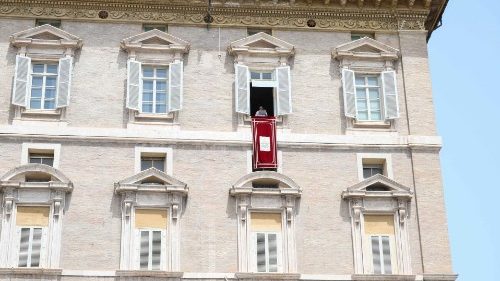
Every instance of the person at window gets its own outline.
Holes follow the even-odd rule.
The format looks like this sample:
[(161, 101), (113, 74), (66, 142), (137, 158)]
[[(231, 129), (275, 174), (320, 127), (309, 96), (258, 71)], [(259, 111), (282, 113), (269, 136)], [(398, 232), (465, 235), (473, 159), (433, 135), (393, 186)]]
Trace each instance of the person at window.
[(259, 110), (255, 113), (255, 116), (260, 117), (267, 117), (268, 115), (267, 111), (262, 107), (264, 106), (259, 106)]

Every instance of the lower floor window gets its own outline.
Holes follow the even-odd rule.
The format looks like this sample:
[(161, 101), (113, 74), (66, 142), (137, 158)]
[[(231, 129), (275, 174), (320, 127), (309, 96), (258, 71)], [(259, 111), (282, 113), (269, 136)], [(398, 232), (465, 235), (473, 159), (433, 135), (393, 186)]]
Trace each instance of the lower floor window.
[(374, 273), (377, 274), (392, 274), (391, 259), (390, 240), (390, 236), (371, 236), (371, 244), (373, 265)]
[(140, 268), (142, 270), (160, 270), (161, 264), (162, 234), (162, 230), (140, 230)]
[(42, 242), (42, 237), (43, 229), (39, 227), (24, 227), (20, 229), (20, 239), (19, 256), (18, 267), (39, 267), (40, 265), (41, 250)]
[(278, 233), (256, 233), (256, 246), (257, 272), (278, 272)]

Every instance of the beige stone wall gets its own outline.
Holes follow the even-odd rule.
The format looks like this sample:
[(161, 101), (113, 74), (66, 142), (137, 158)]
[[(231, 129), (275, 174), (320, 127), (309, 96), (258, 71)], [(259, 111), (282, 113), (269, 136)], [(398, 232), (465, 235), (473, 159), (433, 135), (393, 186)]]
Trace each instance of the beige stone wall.
[[(296, 221), (298, 271), (305, 274), (353, 274), (351, 226), (347, 203), (341, 199), (341, 192), (358, 181), (356, 153), (391, 153), (395, 181), (413, 188), (413, 169), (415, 171), (420, 221), (419, 229), (415, 200), (411, 206), (409, 229), (413, 273), (450, 273), (451, 269), (438, 152), (414, 153), (413, 168), (409, 148), (385, 146), (370, 147), (353, 144), (314, 148), (299, 145), (283, 147), (283, 172), (304, 188)], [(103, 141), (65, 138), (43, 139), (14, 136), (0, 138), (0, 175), (21, 164), (21, 142), (48, 142), (61, 143), (60, 170), (71, 179), (75, 187), (66, 207), (63, 223), (61, 265), (62, 269), (95, 270), (115, 270), (119, 268), (121, 219), (120, 200), (113, 192), (113, 184), (134, 174), (134, 148), (140, 141)], [(228, 194), (229, 187), (247, 173), (247, 150), (252, 149), (248, 143), (231, 146), (190, 143), (181, 144), (164, 142), (163, 146), (173, 147), (173, 176), (188, 184), (190, 189), (186, 208), (181, 218), (181, 270), (187, 272), (237, 272), (237, 236), (235, 202)], [(82, 38), (84, 47), (76, 53), (70, 106), (67, 111), (68, 127), (125, 128), (128, 119), (125, 107), (126, 66), (127, 54), (118, 47), (121, 40), (141, 32), (141, 24), (76, 22), (64, 21), (61, 28)], [(218, 44), (218, 28), (169, 26), (169, 32), (191, 43), (190, 53), (185, 58), (183, 110), (179, 114), (180, 130), (236, 131), (238, 118), (234, 112), (233, 83), (234, 77), (233, 58), (225, 52), (229, 43), (246, 36), (246, 30), (239, 28), (221, 28), (221, 53)], [(289, 117), (291, 133), (343, 135), (346, 129), (338, 64), (331, 56), (331, 48), (350, 40), (349, 32), (314, 32), (277, 30), (274, 35), (296, 46), (296, 56), (291, 60), (294, 114)], [(396, 135), (435, 135), (435, 129), (424, 33), (378, 33), (377, 39), (396, 48), (402, 47), (403, 63), (397, 63), (401, 118), (396, 121)], [(8, 35), (32, 27), (35, 21), (20, 19), (0, 19), (0, 99), (0, 125), (12, 122), (13, 110), (10, 101), (16, 49), (9, 46)], [(62, 280), (84, 280), (76, 277), (66, 277)], [(86, 280), (111, 280), (104, 277)], [(410, 123), (408, 130), (406, 107)], [(373, 135), (367, 132), (367, 141)]]

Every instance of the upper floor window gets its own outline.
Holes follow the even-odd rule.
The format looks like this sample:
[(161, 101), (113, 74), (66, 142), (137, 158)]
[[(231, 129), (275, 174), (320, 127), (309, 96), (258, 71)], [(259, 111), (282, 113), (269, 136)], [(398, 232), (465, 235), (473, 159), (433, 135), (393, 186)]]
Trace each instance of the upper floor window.
[(168, 77), (168, 68), (164, 67), (145, 66), (143, 69), (143, 79), (142, 83), (143, 87), (142, 98), (142, 112), (147, 113), (167, 113), (167, 99)]
[(384, 174), (384, 165), (380, 164), (363, 164), (363, 178), (365, 178), (365, 179), (377, 174)]
[(379, 77), (375, 75), (355, 74), (356, 100), (356, 106), (357, 116), (359, 120), (366, 121), (378, 121), (382, 119), (381, 106), (382, 106), (381, 102), (380, 93)]
[(38, 63), (32, 63), (31, 81), (30, 106), (31, 109), (54, 109), (56, 104), (55, 101), (56, 97), (58, 72), (58, 64)]
[(53, 152), (51, 153), (29, 153), (29, 163), (33, 163), (44, 164), (49, 166), (53, 166), (54, 162), (54, 154)]
[(161, 171), (165, 171), (165, 156), (161, 157), (162, 156), (142, 156), (141, 159), (141, 169), (142, 171), (153, 167)]

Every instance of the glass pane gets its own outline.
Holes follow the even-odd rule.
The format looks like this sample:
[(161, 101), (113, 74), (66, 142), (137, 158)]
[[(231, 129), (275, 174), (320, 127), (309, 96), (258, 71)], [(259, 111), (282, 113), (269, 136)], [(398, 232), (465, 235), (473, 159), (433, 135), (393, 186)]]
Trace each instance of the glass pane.
[(143, 104), (142, 111), (146, 113), (152, 113), (153, 111), (153, 105), (151, 104)]
[(41, 163), (46, 165), (53, 166), (53, 160), (55, 159), (51, 158), (42, 158), (41, 161)]
[(143, 70), (143, 77), (153, 77), (154, 75), (154, 69), (150, 67), (144, 67)]
[(143, 171), (152, 167), (153, 167), (153, 162), (150, 160), (141, 160), (141, 171)]
[(156, 113), (166, 113), (166, 105), (164, 104), (157, 104), (156, 107)]
[(371, 118), (369, 119), (374, 120), (381, 120), (382, 118), (381, 119), (381, 115), (380, 111), (372, 111), (371, 114)]
[(47, 73), (56, 74), (58, 73), (58, 66), (57, 64), (55, 65), (47, 65)]
[(165, 171), (165, 163), (164, 159), (160, 160), (152, 160), (152, 166), (157, 169), (161, 171)]
[(251, 79), (260, 79), (260, 73), (258, 72), (251, 72)]
[(41, 100), (39, 99), (31, 99), (30, 102), (30, 108), (35, 109), (41, 109)]
[(368, 120), (368, 115), (366, 111), (358, 111), (357, 114), (357, 119), (360, 120)]
[(152, 234), (153, 234), (152, 247), (152, 269), (155, 270), (160, 270), (161, 260), (161, 232), (159, 231), (153, 231)]
[(140, 269), (148, 269), (149, 255), (149, 231), (141, 231), (140, 246)]
[(159, 68), (161, 69), (157, 69), (156, 72), (156, 77), (162, 78), (166, 78), (167, 76), (167, 69), (165, 69)]
[(277, 264), (277, 239), (276, 234), (268, 234), (268, 238), (269, 264), (269, 272), (276, 272), (278, 271)]
[(374, 99), (378, 99), (380, 98), (379, 93), (379, 92), (378, 88), (370, 88), (369, 91), (369, 98), (373, 100)]
[(380, 103), (377, 99), (376, 101), (370, 101), (370, 109), (373, 111), (379, 111), (380, 109)]
[(365, 77), (361, 76), (355, 76), (355, 84), (358, 85), (364, 85), (365, 83)]
[(262, 73), (262, 79), (271, 80), (272, 78), (272, 73)]
[(366, 98), (366, 92), (365, 88), (356, 88), (356, 97), (359, 98)]
[(373, 86), (378, 86), (378, 77), (367, 77), (368, 81), (368, 85)]
[(30, 234), (30, 229), (28, 228), (22, 228), (21, 231), (20, 244), (19, 255), (19, 259), (18, 266), (21, 267), (27, 267), (28, 259), (29, 240)]
[(147, 81), (143, 81), (143, 90), (146, 91), (153, 91), (153, 81), (149, 80), (145, 80)]
[(36, 73), (44, 73), (44, 64), (33, 64), (33, 71), (31, 72)]
[(166, 81), (157, 81), (156, 86), (156, 90), (159, 91), (166, 91)]
[(363, 178), (366, 178), (364, 179), (371, 177), (372, 175), (372, 173), (371, 168), (363, 168)]
[(56, 77), (52, 76), (53, 77), (46, 77), (46, 87), (55, 87), (56, 85), (56, 79), (57, 81)]
[(358, 111), (365, 111), (367, 110), (367, 106), (366, 101), (365, 99), (357, 99), (357, 107)]
[(390, 248), (389, 237), (387, 236), (382, 236), (382, 247), (383, 251), (384, 269), (384, 274), (392, 274), (391, 259)]
[(166, 93), (157, 93), (156, 98), (156, 103), (159, 104), (166, 104)]
[(41, 98), (42, 94), (42, 89), (40, 88), (35, 88), (37, 89), (32, 89), (31, 92), (31, 97), (34, 98)]
[(265, 248), (265, 234), (261, 233), (258, 233), (257, 236), (257, 271), (260, 272), (266, 272), (266, 267)]
[(56, 89), (54, 88), (48, 88), (47, 90), (46, 88), (45, 95), (45, 99), (50, 99), (55, 98), (56, 94)]
[(31, 260), (31, 267), (39, 267), (40, 263), (40, 253), (41, 247), (42, 229), (40, 228), (34, 228), (33, 231), (32, 245)]
[(43, 77), (38, 76), (34, 76), (33, 78), (32, 76), (32, 87), (42, 87), (43, 81)]
[(44, 109), (54, 109), (55, 107), (55, 101), (53, 100), (46, 100), (44, 103)]
[(143, 94), (142, 101), (145, 102), (153, 102), (153, 93), (151, 92), (143, 92)]
[(377, 236), (372, 236), (371, 238), (372, 250), (373, 264), (374, 274), (381, 274), (381, 262), (380, 257), (379, 240)]

